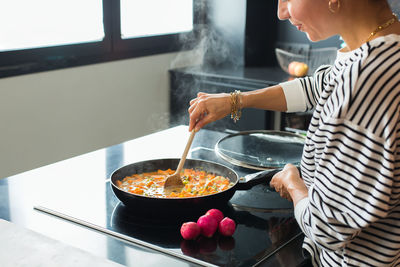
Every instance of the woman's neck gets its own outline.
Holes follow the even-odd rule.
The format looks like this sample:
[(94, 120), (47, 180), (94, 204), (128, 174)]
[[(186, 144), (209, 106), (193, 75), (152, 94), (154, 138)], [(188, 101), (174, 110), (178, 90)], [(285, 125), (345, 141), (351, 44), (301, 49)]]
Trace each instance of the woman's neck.
[[(395, 34), (400, 34), (400, 24), (397, 18), (393, 19), (394, 17), (390, 7), (386, 6), (373, 8), (370, 6), (363, 7), (362, 5), (357, 8), (356, 7), (350, 8), (349, 6), (346, 10), (348, 13), (342, 16), (342, 22), (341, 24), (342, 28), (339, 32), (347, 47), (343, 50), (351, 51), (360, 47), (361, 45), (378, 37), (394, 33)], [(377, 27), (381, 26), (381, 28)]]

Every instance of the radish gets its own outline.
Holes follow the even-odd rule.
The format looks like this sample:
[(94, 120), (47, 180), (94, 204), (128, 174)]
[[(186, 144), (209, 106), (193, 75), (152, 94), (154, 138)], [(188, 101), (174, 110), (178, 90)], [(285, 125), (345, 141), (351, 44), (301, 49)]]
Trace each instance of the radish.
[(209, 215), (213, 217), (217, 220), (218, 225), (220, 222), (224, 217), (223, 213), (218, 209), (211, 209), (207, 211), (205, 215)]
[(235, 231), (236, 225), (234, 221), (228, 217), (226, 217), (219, 223), (218, 228), (219, 233), (225, 236), (231, 236), (233, 235)]
[(201, 230), (201, 234), (206, 237), (211, 237), (216, 231), (218, 227), (218, 223), (214, 217), (209, 215), (203, 215), (202, 217), (201, 215), (197, 221), (197, 223)]
[(200, 227), (194, 222), (185, 222), (187, 223), (183, 223), (180, 230), (182, 237), (186, 240), (195, 240), (199, 235), (201, 231)]

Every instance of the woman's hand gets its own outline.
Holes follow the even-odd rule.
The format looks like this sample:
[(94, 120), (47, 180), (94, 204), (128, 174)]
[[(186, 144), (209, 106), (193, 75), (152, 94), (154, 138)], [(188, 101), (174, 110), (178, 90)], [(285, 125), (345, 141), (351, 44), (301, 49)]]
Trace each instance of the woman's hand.
[(294, 202), (294, 207), (302, 199), (308, 196), (308, 191), (303, 180), (301, 178), (297, 167), (291, 164), (286, 164), (282, 171), (274, 175), (275, 176), (271, 179), (270, 186), (276, 190), (282, 197)]
[(189, 127), (189, 131), (192, 131), (193, 127), (197, 131), (208, 123), (213, 122), (222, 118), (226, 116), (230, 113), (231, 109), (230, 94), (225, 93), (215, 94), (208, 94), (199, 92), (196, 98), (190, 101), (189, 113), (190, 119)]

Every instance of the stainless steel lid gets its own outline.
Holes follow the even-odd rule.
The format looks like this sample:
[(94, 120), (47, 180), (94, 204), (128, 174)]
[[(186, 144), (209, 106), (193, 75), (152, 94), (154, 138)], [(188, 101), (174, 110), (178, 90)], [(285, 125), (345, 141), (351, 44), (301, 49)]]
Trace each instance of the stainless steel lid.
[(215, 146), (215, 151), (218, 156), (232, 164), (242, 167), (258, 170), (262, 170), (276, 168), (282, 168), (285, 164), (290, 163), (296, 165), (300, 164), (305, 138), (304, 136), (289, 132), (270, 130), (255, 130), (253, 131), (244, 131), (226, 136), (219, 140)]

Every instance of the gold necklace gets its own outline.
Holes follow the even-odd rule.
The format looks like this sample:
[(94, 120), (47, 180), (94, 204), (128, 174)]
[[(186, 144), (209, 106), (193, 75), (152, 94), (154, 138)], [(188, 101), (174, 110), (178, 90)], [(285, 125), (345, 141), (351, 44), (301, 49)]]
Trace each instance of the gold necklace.
[(373, 31), (371, 32), (369, 36), (365, 42), (369, 42), (373, 36), (374, 36), (379, 32), (385, 29), (391, 25), (396, 21), (398, 20), (396, 14), (393, 13), (392, 16), (392, 18), (383, 24), (379, 26)]

